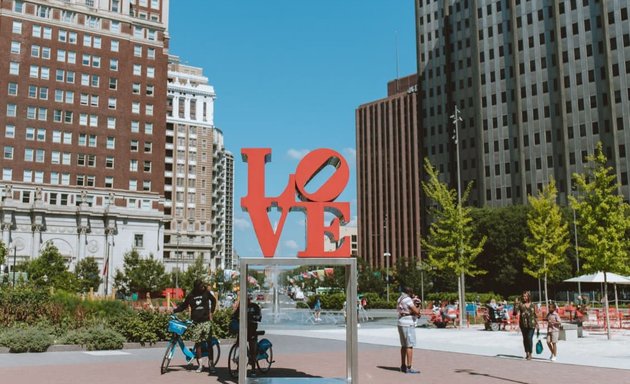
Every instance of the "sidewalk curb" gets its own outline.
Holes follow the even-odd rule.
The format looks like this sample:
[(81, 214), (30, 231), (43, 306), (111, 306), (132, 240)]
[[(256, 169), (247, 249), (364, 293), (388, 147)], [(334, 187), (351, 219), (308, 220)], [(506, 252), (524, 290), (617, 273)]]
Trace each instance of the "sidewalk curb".
[[(170, 341), (159, 341), (154, 343), (144, 343), (144, 345), (138, 342), (125, 342), (120, 350), (135, 349), (162, 348), (166, 348), (169, 342)], [(49, 346), (45, 352), (73, 352), (88, 351), (86, 348), (80, 345), (72, 344), (54, 344)], [(234, 343), (235, 339), (233, 338), (229, 338), (225, 339), (220, 339), (219, 341), (221, 345), (230, 345)], [(7, 354), (12, 353), (8, 347), (0, 346), (0, 354)], [(15, 354), (32, 353), (30, 352), (21, 352)], [(185, 341), (188, 343), (193, 343), (189, 341)]]

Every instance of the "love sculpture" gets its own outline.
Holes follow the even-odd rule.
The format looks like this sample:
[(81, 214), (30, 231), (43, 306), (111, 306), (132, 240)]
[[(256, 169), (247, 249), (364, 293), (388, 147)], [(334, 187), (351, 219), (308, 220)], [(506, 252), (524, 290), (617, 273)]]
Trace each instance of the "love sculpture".
[[(329, 149), (319, 149), (309, 152), (299, 163), (294, 174), (290, 174), (287, 185), (282, 193), (276, 197), (265, 196), (265, 164), (271, 160), (271, 148), (243, 148), (241, 152), (243, 159), (248, 165), (248, 186), (247, 195), (241, 199), (241, 205), (244, 211), (248, 212), (264, 257), (273, 257), (289, 211), (303, 211), (306, 216), (306, 248), (297, 254), (298, 257), (311, 258), (350, 257), (350, 243), (347, 236), (339, 240), (340, 225), (347, 223), (350, 213), (349, 202), (333, 202), (344, 190), (349, 178), (349, 167), (344, 158), (336, 151)], [(307, 192), (306, 185), (328, 165), (335, 167), (334, 173), (314, 192)], [(267, 213), (276, 206), (282, 213), (275, 232)], [(339, 242), (340, 246), (332, 251), (324, 251), (324, 236), (328, 236), (332, 242)], [(324, 223), (325, 211), (331, 213), (335, 216), (328, 226)]]

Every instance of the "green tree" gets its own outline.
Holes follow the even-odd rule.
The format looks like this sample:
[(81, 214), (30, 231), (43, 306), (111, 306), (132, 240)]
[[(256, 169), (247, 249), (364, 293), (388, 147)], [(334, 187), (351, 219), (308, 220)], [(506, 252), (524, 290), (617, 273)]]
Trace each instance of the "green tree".
[(141, 258), (136, 249), (133, 249), (124, 255), (123, 271), (116, 270), (114, 278), (114, 287), (123, 294), (152, 292), (161, 291), (168, 285), (169, 279), (165, 271), (164, 265), (158, 260), (154, 259), (153, 254), (146, 258)]
[(527, 223), (529, 234), (524, 241), (526, 248), (526, 255), (527, 263), (524, 267), (524, 272), (538, 279), (542, 278), (544, 283), (545, 301), (548, 305), (549, 301), (548, 294), (548, 277), (558, 270), (558, 266), (566, 262), (566, 252), (569, 245), (568, 232), (568, 225), (563, 216), (561, 209), (556, 203), (557, 193), (554, 178), (539, 192), (537, 197), (530, 195), (528, 200), (532, 209), (529, 211)]
[(219, 293), (220, 297), (225, 293), (233, 290), (235, 282), (230, 278), (226, 279), (224, 269), (219, 268), (211, 274), (212, 289)]
[(529, 283), (531, 277), (523, 272), (523, 267), (525, 260), (525, 248), (523, 240), (528, 235), (527, 222), (527, 217), (530, 207), (526, 205), (514, 205), (516, 206), (474, 208), (471, 213), (475, 224), (475, 230), (474, 239), (478, 240), (486, 236), (487, 241), (482, 252), (478, 257), (477, 264), (480, 268), (492, 272), (478, 278), (471, 282), (472, 289), (481, 292), (495, 291), (503, 296), (507, 296), (520, 291)]
[(408, 287), (412, 288), (413, 292), (419, 295), (423, 292), (424, 288), (422, 286), (423, 282), (425, 286), (426, 286), (424, 273), (420, 270), (419, 258), (414, 256), (409, 260), (398, 259), (396, 265), (396, 279), (399, 287)]
[(202, 280), (206, 280), (209, 276), (208, 267), (204, 261), (203, 255), (199, 255), (195, 260), (193, 264), (188, 266), (186, 270), (182, 273), (180, 273), (179, 279), (179, 283), (181, 287), (188, 289), (192, 289), (194, 281), (198, 279)]
[[(630, 271), (630, 258), (629, 254), (630, 244), (630, 239), (627, 235), (630, 229), (629, 206), (618, 192), (619, 187), (614, 170), (606, 165), (607, 161), (600, 141), (597, 145), (595, 154), (586, 158), (588, 162), (585, 168), (585, 174), (574, 174), (573, 178), (578, 194), (577, 198), (573, 196), (569, 197), (571, 206), (575, 209), (577, 217), (578, 231), (580, 235), (579, 250), (582, 271), (586, 273), (604, 272), (605, 310), (608, 325), (607, 272), (626, 274)], [(608, 326), (608, 337), (610, 340), (610, 330)]]
[[(472, 242), (474, 232), (471, 215), (471, 208), (462, 206), (468, 197), (473, 183), (469, 183), (461, 199), (458, 199), (457, 192), (439, 180), (439, 173), (431, 164), (429, 160), (425, 158), (425, 171), (428, 178), (427, 182), (422, 182), (423, 189), (428, 197), (434, 204), (428, 209), (431, 221), (427, 237), (421, 241), (423, 246), (427, 251), (428, 264), (439, 271), (444, 271), (451, 274), (460, 281), (459, 300), (461, 306), (465, 305), (465, 298), (464, 275), (473, 276), (484, 274), (487, 272), (479, 269), (475, 263), (476, 258), (481, 252), (486, 241), (485, 235), (480, 240)], [(460, 319), (460, 325), (463, 325), (463, 315)]]
[[(8, 250), (4, 242), (0, 241), (0, 265), (4, 265), (5, 263)], [(0, 271), (0, 273), (1, 273), (5, 271)]]
[(383, 274), (379, 271), (372, 269), (365, 259), (360, 258), (357, 260), (358, 264), (358, 274), (357, 278), (358, 282), (358, 291), (363, 293), (370, 292), (379, 293), (377, 294), (382, 295), (385, 290), (385, 283), (383, 279)]
[(98, 264), (94, 258), (95, 257), (87, 257), (78, 262), (75, 267), (75, 276), (77, 280), (77, 285), (80, 292), (85, 293), (89, 292), (91, 287), (95, 291), (97, 290), (102, 281)]
[(68, 269), (68, 265), (67, 261), (54, 244), (47, 242), (40, 255), (35, 259), (25, 263), (21, 268), (28, 273), (29, 283), (39, 287), (52, 287), (56, 289), (60, 289), (72, 292), (76, 291), (77, 283), (75, 276)]

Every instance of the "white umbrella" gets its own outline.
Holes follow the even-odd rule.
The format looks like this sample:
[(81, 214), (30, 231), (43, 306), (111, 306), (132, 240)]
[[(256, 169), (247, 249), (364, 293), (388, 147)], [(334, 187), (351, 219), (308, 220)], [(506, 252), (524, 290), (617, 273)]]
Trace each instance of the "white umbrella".
[[(630, 284), (630, 277), (620, 275), (610, 272), (606, 272), (606, 279), (604, 279), (604, 272), (599, 272), (592, 274), (583, 275), (568, 279), (564, 280), (564, 282), (596, 283), (605, 283), (603, 282), (612, 283), (614, 286), (616, 311), (619, 317), (618, 299), (617, 290), (617, 284)], [(609, 333), (609, 323), (607, 320), (607, 330)], [(607, 295), (605, 292), (606, 301), (607, 303)]]
[[(583, 275), (564, 280), (564, 282), (570, 282), (603, 283), (604, 281), (604, 272), (599, 272), (592, 274)], [(619, 284), (630, 284), (630, 278), (610, 272), (606, 272), (606, 280), (608, 283)]]

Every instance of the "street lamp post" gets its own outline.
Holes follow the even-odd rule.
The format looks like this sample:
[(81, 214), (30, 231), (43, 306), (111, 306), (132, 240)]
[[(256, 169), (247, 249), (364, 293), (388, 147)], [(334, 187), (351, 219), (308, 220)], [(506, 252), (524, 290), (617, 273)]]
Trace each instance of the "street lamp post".
[(13, 254), (13, 269), (12, 267), (13, 275), (13, 287), (15, 287), (16, 283), (16, 261), (17, 249), (17, 245), (18, 244), (14, 243), (12, 245), (14, 253)]
[(179, 288), (178, 282), (179, 272), (179, 267), (180, 255), (179, 251), (180, 239), (180, 234), (181, 233), (177, 232), (176, 237), (177, 241), (176, 250), (176, 274), (175, 278), (176, 288)]
[(384, 230), (385, 242), (385, 251), (383, 255), (386, 267), (386, 299), (389, 304), (389, 279), (390, 281), (389, 274), (389, 257), (391, 257), (391, 253), (389, 252), (388, 229), (388, 216), (386, 213), (385, 216)]
[[(574, 208), (573, 210), (573, 214), (574, 234), (575, 251), (576, 255), (576, 266), (577, 268), (576, 273), (579, 277), (580, 269), (579, 255), (578, 238), (577, 231), (576, 216), (576, 212)], [(581, 291), (581, 284), (578, 280), (578, 294), (581, 301), (582, 296)]]
[(387, 260), (391, 257), (391, 253), (387, 252), (386, 251), (383, 255), (385, 260), (386, 268), (386, 299), (388, 303), (389, 301), (390, 296), (389, 293), (389, 260)]
[(424, 268), (422, 258), (422, 250), (420, 250), (420, 258), (419, 263), (420, 269), (421, 289), (421, 300), (423, 306), (424, 304)]
[[(458, 202), (459, 220), (461, 220), (461, 186), (460, 165), (460, 161), (458, 133), (458, 126), (460, 121), (463, 121), (460, 114), (460, 111), (456, 105), (455, 108), (454, 115), (449, 116), (453, 119), (454, 126), (455, 126), (453, 139), (456, 147), (456, 159), (457, 181), (457, 190)], [(462, 329), (464, 325), (465, 303), (465, 278), (463, 270), (460, 274), (458, 283), (459, 289), (459, 296), (460, 326)], [(461, 235), (460, 237), (458, 247), (459, 258), (462, 259), (462, 252)]]

